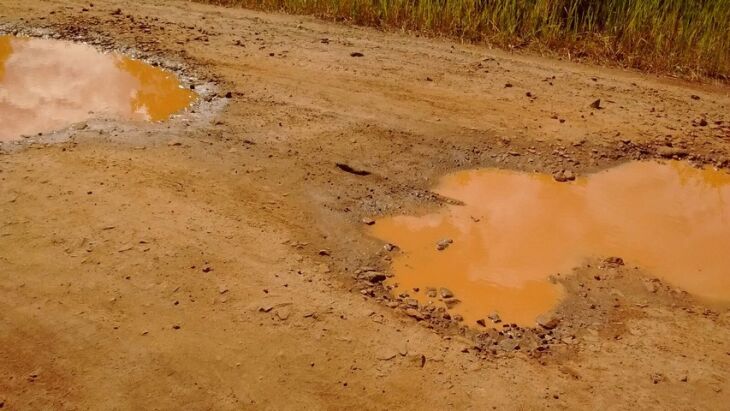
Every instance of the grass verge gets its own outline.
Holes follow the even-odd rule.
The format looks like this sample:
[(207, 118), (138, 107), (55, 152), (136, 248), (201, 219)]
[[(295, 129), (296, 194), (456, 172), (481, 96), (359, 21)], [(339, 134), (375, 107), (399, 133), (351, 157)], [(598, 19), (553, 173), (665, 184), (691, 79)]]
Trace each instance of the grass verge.
[(572, 59), (589, 59), (602, 63), (613, 63), (650, 72), (667, 73), (687, 78), (703, 78), (730, 79), (730, 0), (195, 0), (204, 3), (300, 14), (310, 14), (323, 18), (388, 29), (399, 29), (433, 35), (441, 35), (477, 43), (486, 43), (510, 49), (526, 48), (556, 52)]

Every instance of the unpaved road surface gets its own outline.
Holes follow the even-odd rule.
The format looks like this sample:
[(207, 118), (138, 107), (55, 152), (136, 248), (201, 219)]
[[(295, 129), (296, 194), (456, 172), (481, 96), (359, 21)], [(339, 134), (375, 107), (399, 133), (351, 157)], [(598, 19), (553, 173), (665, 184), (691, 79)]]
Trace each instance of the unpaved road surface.
[[(584, 174), (634, 159), (675, 156), (699, 164), (730, 167), (730, 98), (724, 85), (703, 86), (452, 43), (324, 23), (313, 19), (199, 5), (183, 1), (78, 1), (0, 0), (0, 29), (8, 33), (53, 35), (177, 63), (195, 83), (215, 85), (218, 94), (186, 117), (160, 124), (75, 125), (65, 141), (51, 143), (38, 138), (0, 148), (0, 406), (6, 409), (564, 409), (720, 409), (730, 404), (730, 310), (700, 301), (632, 266), (597, 262), (580, 268), (563, 282), (569, 294), (556, 312), (562, 318), (546, 351), (484, 350), (458, 325), (412, 319), (381, 289), (356, 278), (361, 266), (372, 266), (387, 272), (390, 256), (381, 243), (365, 235), (363, 218), (433, 209), (444, 201), (427, 190), (448, 171), (480, 166)], [(372, 174), (355, 176), (334, 165), (343, 162)], [(600, 97), (602, 110), (588, 107)]]

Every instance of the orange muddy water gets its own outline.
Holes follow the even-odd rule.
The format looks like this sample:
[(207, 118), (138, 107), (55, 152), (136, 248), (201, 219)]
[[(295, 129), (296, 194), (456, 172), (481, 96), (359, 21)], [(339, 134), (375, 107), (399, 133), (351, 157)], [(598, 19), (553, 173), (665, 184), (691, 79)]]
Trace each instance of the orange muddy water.
[[(450, 289), (461, 302), (450, 311), (462, 315), (469, 325), (496, 311), (504, 321), (533, 326), (539, 314), (549, 311), (560, 301), (563, 290), (548, 279), (556, 273), (567, 274), (590, 257), (621, 256), (628, 265), (640, 267), (651, 274), (700, 297), (721, 301), (730, 300), (730, 174), (710, 169), (697, 169), (683, 163), (631, 162), (612, 169), (582, 177), (571, 183), (558, 183), (548, 175), (491, 169), (465, 171), (445, 176), (435, 189), (436, 193), (465, 202), (464, 206), (449, 205), (439, 212), (422, 216), (397, 216), (380, 220), (372, 228), (373, 235), (400, 247), (402, 251), (393, 261), (394, 276), (388, 283), (397, 284), (396, 293), (407, 292), (422, 303), (439, 300), (425, 294), (427, 287)], [(454, 241), (446, 248), (438, 251), (437, 243), (446, 238)]]
[(0, 142), (60, 129), (74, 123), (94, 117), (108, 117), (154, 121), (161, 121), (190, 105), (195, 99), (195, 93), (181, 87), (177, 79), (173, 74), (121, 55), (101, 53), (91, 46), (61, 41), (0, 36)]

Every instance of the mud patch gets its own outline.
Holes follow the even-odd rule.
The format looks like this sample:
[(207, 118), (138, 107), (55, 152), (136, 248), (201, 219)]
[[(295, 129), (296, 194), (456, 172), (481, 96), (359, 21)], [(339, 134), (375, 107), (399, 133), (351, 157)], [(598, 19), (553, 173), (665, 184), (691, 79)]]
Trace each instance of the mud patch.
[(118, 54), (103, 54), (90, 46), (69, 42), (41, 39), (0, 36), (0, 118), (4, 127), (0, 130), (0, 141), (9, 141), (61, 129), (71, 124), (92, 118), (105, 117), (129, 120), (161, 121), (186, 108), (196, 99), (195, 93), (182, 87), (174, 74)]
[(532, 326), (538, 316), (556, 306), (564, 292), (551, 276), (567, 274), (590, 259), (605, 256), (621, 256), (610, 262), (623, 265), (623, 260), (697, 296), (711, 300), (730, 300), (730, 285), (726, 253), (730, 238), (730, 174), (712, 169), (698, 169), (681, 162), (633, 162), (566, 183), (556, 182), (552, 176), (493, 169), (463, 171), (443, 177), (435, 191), (439, 194), (463, 202), (464, 206), (450, 205), (440, 212), (417, 217), (399, 216), (380, 220), (370, 229), (373, 235), (398, 246), (402, 251), (393, 261), (394, 277), (386, 282), (401, 296), (414, 298), (422, 304), (446, 305), (452, 313), (463, 316), (467, 323), (507, 321)]

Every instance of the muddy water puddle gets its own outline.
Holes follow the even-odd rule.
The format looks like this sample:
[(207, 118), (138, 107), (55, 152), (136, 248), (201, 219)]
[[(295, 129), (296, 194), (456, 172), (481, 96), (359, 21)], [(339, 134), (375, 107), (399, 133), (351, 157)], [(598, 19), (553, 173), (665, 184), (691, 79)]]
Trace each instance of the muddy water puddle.
[(379, 220), (372, 228), (372, 235), (401, 247), (402, 252), (393, 259), (394, 278), (388, 280), (396, 294), (407, 293), (422, 303), (444, 304), (432, 289), (447, 288), (460, 300), (449, 312), (462, 315), (469, 325), (496, 312), (505, 321), (534, 326), (537, 317), (555, 307), (563, 295), (563, 289), (549, 280), (551, 275), (569, 273), (588, 259), (615, 256), (699, 297), (720, 301), (730, 301), (730, 174), (710, 169), (697, 169), (683, 163), (632, 162), (567, 183), (556, 182), (548, 175), (493, 169), (463, 171), (443, 177), (434, 192), (464, 202), (464, 206), (450, 205), (436, 213), (419, 216), (397, 216)]
[(195, 99), (195, 93), (182, 87), (174, 74), (133, 59), (117, 54), (105, 54), (88, 45), (54, 40), (0, 36), (0, 141), (8, 141), (64, 128), (68, 125), (95, 117), (108, 117), (133, 120), (160, 121), (168, 119), (171, 115), (189, 106)]

